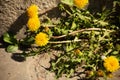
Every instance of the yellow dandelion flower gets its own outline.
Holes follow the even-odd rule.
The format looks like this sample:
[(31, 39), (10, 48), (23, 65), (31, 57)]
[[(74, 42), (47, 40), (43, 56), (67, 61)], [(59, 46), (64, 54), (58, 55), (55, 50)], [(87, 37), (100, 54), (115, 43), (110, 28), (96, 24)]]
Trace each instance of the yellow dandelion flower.
[(29, 18), (28, 23), (27, 21), (27, 25), (30, 31), (35, 31), (39, 29), (40, 25), (40, 21), (38, 17), (33, 17), (35, 18)]
[(47, 34), (46, 34), (42, 32), (40, 32), (40, 33), (36, 35), (35, 39), (35, 43), (39, 46), (45, 46), (48, 42), (49, 39)]
[(86, 76), (88, 77), (92, 77), (94, 75), (94, 71), (88, 71), (90, 70), (86, 71), (85, 72)]
[(38, 6), (34, 4), (32, 5), (27, 9), (27, 13), (30, 18), (35, 17), (38, 15)]
[(49, 27), (46, 26), (44, 29), (45, 32), (48, 32), (49, 31)]
[(83, 54), (79, 49), (75, 49), (74, 51), (76, 55), (82, 56)]
[(102, 70), (98, 70), (97, 73), (98, 76), (103, 77), (104, 73)]
[(110, 74), (107, 74), (108, 79), (109, 78), (113, 78), (113, 74), (112, 73), (108, 73)]
[(119, 69), (119, 63), (118, 59), (114, 56), (109, 56), (111, 57), (107, 57), (104, 61), (104, 64), (103, 64), (106, 70), (112, 72), (117, 71), (115, 70)]
[(88, 3), (90, 1), (86, 0), (74, 0), (74, 2), (75, 6), (81, 9), (85, 7)]
[(79, 49), (75, 49), (75, 53), (78, 54), (81, 52)]

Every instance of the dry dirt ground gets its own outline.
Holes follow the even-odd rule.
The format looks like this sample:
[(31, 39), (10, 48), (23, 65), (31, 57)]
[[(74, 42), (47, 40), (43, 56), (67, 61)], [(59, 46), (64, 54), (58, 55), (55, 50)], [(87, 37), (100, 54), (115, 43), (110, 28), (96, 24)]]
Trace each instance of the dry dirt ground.
[[(46, 69), (50, 67), (50, 62), (49, 64), (50, 58), (51, 55), (46, 53), (42, 54), (38, 56), (32, 57), (28, 57), (25, 61), (21, 58), (20, 60), (19, 56), (15, 55), (17, 56), (14, 55), (14, 56), (10, 53), (8, 53), (4, 50), (6, 49), (1, 48), (0, 51), (0, 80), (55, 80), (55, 76), (54, 73), (53, 73)], [(67, 78), (63, 77), (61, 78), (58, 79), (60, 80), (67, 80)], [(74, 78), (70, 79), (68, 80), (78, 80)]]
[[(14, 55), (10, 53), (7, 53), (5, 50), (5, 48), (0, 48), (0, 80), (57, 80), (55, 79), (55, 75), (52, 71), (51, 73), (49, 70), (46, 69), (50, 67), (50, 58), (55, 56), (51, 55), (53, 54), (44, 53), (34, 57), (30, 57), (26, 58), (26, 60), (23, 59), (25, 58), (20, 58), (17, 54), (16, 52)], [(109, 79), (110, 80), (120, 80), (120, 70), (115, 73), (113, 78)], [(59, 78), (58, 80), (80, 80), (79, 77), (75, 76), (77, 77), (72, 78), (68, 78), (64, 77)], [(54, 52), (50, 52), (53, 53), (59, 53), (56, 51), (52, 51)], [(18, 52), (20, 52), (19, 50)]]

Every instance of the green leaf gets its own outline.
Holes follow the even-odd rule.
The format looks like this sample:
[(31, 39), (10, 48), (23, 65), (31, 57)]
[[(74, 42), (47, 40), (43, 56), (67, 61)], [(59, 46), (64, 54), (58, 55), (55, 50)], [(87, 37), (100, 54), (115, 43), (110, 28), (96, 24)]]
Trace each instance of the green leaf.
[(107, 26), (108, 24), (109, 23), (101, 20), (97, 22), (99, 23), (99, 24), (103, 26)]
[(9, 45), (7, 48), (7, 52), (12, 53), (17, 51), (18, 49), (18, 45)]
[(68, 74), (67, 75), (68, 79), (74, 72), (74, 69), (70, 69), (68, 72), (70, 73)]
[(76, 13), (81, 20), (86, 21), (92, 20), (91, 19), (91, 18), (79, 13)]
[(116, 46), (115, 46), (118, 51), (120, 51), (120, 44), (116, 44)]
[(70, 75), (72, 75), (74, 73), (74, 69), (71, 69), (70, 71)]
[(54, 33), (50, 30), (48, 30), (48, 34), (50, 38), (53, 34)]
[(65, 67), (68, 68), (70, 66), (67, 64), (65, 64)]
[(70, 44), (66, 45), (66, 49), (65, 47), (66, 52), (71, 51), (73, 49), (74, 49), (75, 46), (73, 44)]
[(69, 30), (61, 29), (61, 33), (67, 35)]
[(116, 55), (116, 54), (120, 53), (117, 51), (113, 51), (112, 54)]
[(72, 6), (74, 4), (73, 0), (61, 0), (62, 3)]
[(16, 40), (14, 35), (12, 34), (5, 33), (3, 36), (4, 43), (5, 42), (11, 44), (17, 43), (17, 40)]
[(78, 39), (77, 35), (74, 39), (74, 41), (78, 40)]
[(10, 35), (7, 33), (6, 32), (3, 36), (4, 43), (5, 42), (12, 44), (11, 40), (10, 39)]
[(76, 29), (76, 24), (73, 20), (71, 28), (72, 30)]
[(22, 42), (23, 45), (29, 45), (33, 43), (34, 43), (34, 37), (30, 36), (32, 37), (26, 37)]

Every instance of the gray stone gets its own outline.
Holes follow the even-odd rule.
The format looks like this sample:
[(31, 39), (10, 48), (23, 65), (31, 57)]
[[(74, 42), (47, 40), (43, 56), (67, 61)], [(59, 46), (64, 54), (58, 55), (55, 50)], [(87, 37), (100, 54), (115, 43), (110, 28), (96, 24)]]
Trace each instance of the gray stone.
[(39, 9), (40, 14), (44, 13), (48, 10), (52, 9), (52, 8), (56, 7), (59, 2), (59, 0), (0, 0), (0, 37), (7, 31), (11, 31), (17, 34), (17, 33), (19, 33), (19, 35), (19, 37), (25, 36), (24, 35), (22, 30), (20, 33), (19, 32), (20, 30), (24, 28), (26, 25), (28, 18), (26, 14), (26, 10), (31, 4), (35, 4), (39, 6), (40, 10)]
[(34, 62), (33, 64), (34, 59), (30, 58), (27, 58), (27, 60), (23, 62), (19, 62), (14, 60), (14, 59), (11, 58), (12, 54), (5, 52), (5, 50), (0, 48), (0, 80), (38, 80), (36, 78), (36, 74), (35, 76), (33, 65), (34, 67)]

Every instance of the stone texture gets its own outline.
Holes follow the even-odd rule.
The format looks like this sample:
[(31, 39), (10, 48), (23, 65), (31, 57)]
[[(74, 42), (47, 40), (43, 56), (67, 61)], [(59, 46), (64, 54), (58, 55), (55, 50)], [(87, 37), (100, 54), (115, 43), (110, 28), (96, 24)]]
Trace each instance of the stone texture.
[[(45, 53), (38, 56), (33, 57), (29, 57), (24, 61), (20, 61), (22, 60), (18, 58), (21, 58), (16, 56), (16, 59), (14, 55), (14, 58), (13, 55), (22, 53), (20, 51), (16, 51), (19, 53), (15, 53), (13, 54), (5, 52), (5, 50), (1, 48), (0, 49), (0, 80), (56, 80), (55, 78), (55, 74), (52, 72), (51, 72), (48, 70), (46, 69), (50, 67), (50, 58), (53, 57), (53, 54), (51, 54)], [(78, 80), (77, 79), (76, 77), (72, 78), (71, 78), (62, 77), (57, 80)], [(53, 51), (50, 53), (58, 53), (57, 51)]]
[(35, 4), (39, 6), (40, 10), (39, 9), (40, 14), (44, 13), (44, 12), (53, 8), (57, 6), (57, 3), (59, 3), (59, 0), (0, 0), (0, 37), (7, 31), (11, 31), (15, 33), (19, 33), (20, 35), (18, 36), (21, 37), (25, 35), (21, 32), (20, 34), (19, 31), (24, 27), (25, 27), (28, 19), (27, 20), (26, 10), (28, 7), (29, 6), (32, 4)]
[(33, 65), (34, 67), (33, 63), (34, 59), (30, 58), (27, 58), (27, 60), (23, 62), (19, 62), (14, 60), (11, 58), (12, 54), (8, 53), (5, 52), (5, 50), (0, 48), (0, 80), (38, 80), (36, 78), (36, 74), (35, 76)]

